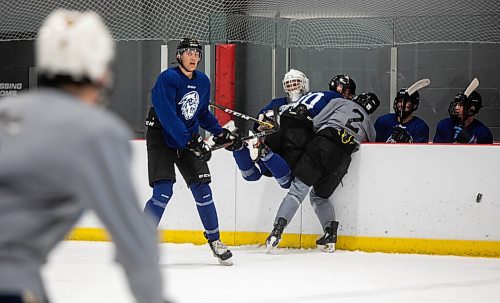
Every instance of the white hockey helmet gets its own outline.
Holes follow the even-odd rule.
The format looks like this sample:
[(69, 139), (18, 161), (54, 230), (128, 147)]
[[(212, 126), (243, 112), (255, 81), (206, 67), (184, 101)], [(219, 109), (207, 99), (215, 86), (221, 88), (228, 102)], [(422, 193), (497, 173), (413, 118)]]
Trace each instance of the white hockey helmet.
[(300, 97), (309, 92), (309, 80), (303, 72), (294, 69), (290, 69), (284, 76), (282, 83), (283, 84), (283, 88), (288, 98), (293, 102), (297, 101)]
[(94, 12), (82, 12), (59, 9), (50, 14), (43, 23), (38, 33), (38, 39), (36, 42), (36, 61), (39, 74), (52, 78), (56, 76), (65, 76), (70, 78), (75, 81), (89, 80), (94, 83), (100, 81), (103, 77), (109, 71), (110, 65), (114, 58), (115, 52), (115, 44), (111, 34), (100, 16)]

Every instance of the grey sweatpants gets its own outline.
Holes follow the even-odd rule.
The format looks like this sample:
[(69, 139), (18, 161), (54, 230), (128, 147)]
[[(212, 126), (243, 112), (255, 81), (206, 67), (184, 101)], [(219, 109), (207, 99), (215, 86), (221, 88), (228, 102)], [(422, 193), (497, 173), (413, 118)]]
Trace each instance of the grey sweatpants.
[(292, 219), (302, 202), (310, 191), (310, 202), (321, 225), (323, 229), (331, 222), (335, 220), (335, 214), (333, 204), (327, 199), (318, 197), (312, 189), (297, 178), (294, 178), (288, 192), (281, 203), (274, 221), (275, 225), (280, 217), (287, 219), (287, 225)]

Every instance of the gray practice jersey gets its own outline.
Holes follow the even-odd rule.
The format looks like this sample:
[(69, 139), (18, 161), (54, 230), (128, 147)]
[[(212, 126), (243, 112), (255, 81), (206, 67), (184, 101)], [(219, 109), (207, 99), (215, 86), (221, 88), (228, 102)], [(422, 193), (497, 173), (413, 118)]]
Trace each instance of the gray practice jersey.
[(362, 142), (372, 142), (375, 138), (375, 130), (372, 122), (369, 116), (361, 106), (353, 101), (340, 98), (337, 98), (330, 101), (313, 119), (313, 128), (316, 133), (326, 128), (332, 127), (338, 130), (343, 130), (344, 128), (346, 132), (354, 137), (354, 141), (358, 144)]
[(102, 108), (84, 104), (70, 95), (57, 90), (43, 89), (35, 93), (22, 95), (15, 98), (0, 100), (0, 293), (29, 290), (39, 297), (46, 297), (39, 271), (52, 248), (63, 239), (77, 221), (85, 209), (92, 209), (106, 226), (116, 246), (116, 259), (123, 265), (132, 292), (139, 303), (162, 303), (162, 281), (157, 262), (157, 235), (152, 226), (148, 224), (139, 208), (137, 197), (131, 179), (130, 169), (131, 159), (130, 134), (126, 127), (119, 119)]

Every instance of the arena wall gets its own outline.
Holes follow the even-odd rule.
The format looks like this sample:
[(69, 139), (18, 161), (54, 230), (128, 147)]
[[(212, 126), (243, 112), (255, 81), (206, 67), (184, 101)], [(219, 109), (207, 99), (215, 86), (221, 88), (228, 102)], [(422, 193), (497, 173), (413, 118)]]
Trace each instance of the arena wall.
[[(500, 146), (417, 144), (363, 144), (358, 152), (354, 154), (349, 172), (331, 198), (334, 203), (337, 219), (340, 223), (338, 249), (386, 252), (466, 255), (500, 257), (500, 168)], [(230, 245), (243, 245), (262, 244), (272, 228), (275, 214), (286, 191), (280, 188), (274, 179), (266, 177), (256, 182), (247, 182), (241, 177), (230, 152), (221, 150), (215, 152), (209, 164), (212, 174), (212, 190), (217, 209), (223, 241)], [(161, 240), (166, 242), (203, 244), (202, 226), (191, 194), (178, 172), (178, 179), (174, 187), (174, 193), (160, 224)], [(315, 247), (315, 241), (322, 232), (321, 227), (307, 198), (286, 230), (286, 234), (280, 246), (310, 248)], [(132, 170), (141, 210), (152, 193), (147, 180), (147, 162), (145, 140), (131, 141), (134, 153)], [(103, 240), (107, 238), (100, 222), (92, 213), (85, 215), (68, 238), (83, 240)]]

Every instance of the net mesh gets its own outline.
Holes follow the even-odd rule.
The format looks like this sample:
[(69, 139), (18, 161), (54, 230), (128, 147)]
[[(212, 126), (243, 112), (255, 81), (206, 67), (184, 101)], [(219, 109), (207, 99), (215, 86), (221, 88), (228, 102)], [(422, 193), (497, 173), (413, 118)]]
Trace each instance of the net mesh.
[(500, 6), (496, 0), (468, 0), (446, 1), (424, 0), (419, 1), (399, 0), (248, 0), (181, 0), (88, 0), (41, 0), (37, 1), (17, 0), (15, 4), (3, 5), (0, 14), (0, 40), (36, 40), (36, 32), (41, 22), (53, 9), (60, 8), (83, 10), (95, 10), (102, 15), (111, 29), (116, 40), (177, 40), (184, 37), (195, 37), (205, 43), (244, 42), (270, 46), (312, 48), (365, 48), (420, 43), (452, 43), (461, 42), (484, 43), (500, 43)]

